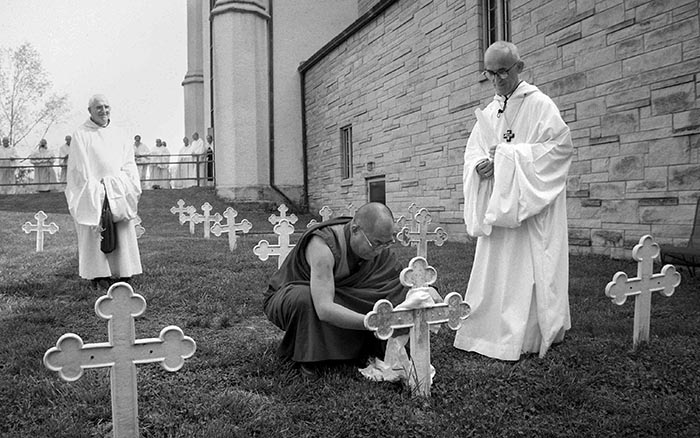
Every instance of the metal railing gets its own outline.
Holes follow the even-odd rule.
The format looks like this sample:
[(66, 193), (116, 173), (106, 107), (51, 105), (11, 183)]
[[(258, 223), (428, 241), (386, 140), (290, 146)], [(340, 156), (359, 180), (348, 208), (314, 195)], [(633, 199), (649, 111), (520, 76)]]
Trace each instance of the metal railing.
[[(213, 186), (216, 182), (214, 157), (212, 153), (206, 153), (199, 156), (194, 156), (190, 154), (154, 155), (143, 155), (138, 157), (146, 162), (136, 163), (143, 189), (159, 188), (164, 189), (173, 189), (197, 186)], [(66, 167), (65, 160), (60, 157), (47, 157), (40, 159), (42, 163), (27, 164), (28, 158), (0, 158), (0, 194), (15, 193), (26, 193), (36, 191), (62, 191), (65, 187), (65, 177)], [(159, 167), (164, 165), (168, 167)]]

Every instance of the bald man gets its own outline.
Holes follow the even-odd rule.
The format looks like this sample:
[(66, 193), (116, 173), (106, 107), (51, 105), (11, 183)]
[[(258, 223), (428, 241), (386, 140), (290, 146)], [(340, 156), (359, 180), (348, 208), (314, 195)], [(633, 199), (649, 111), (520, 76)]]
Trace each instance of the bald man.
[(19, 162), (19, 155), (15, 148), (10, 145), (10, 139), (7, 137), (3, 137), (1, 142), (0, 151), (0, 193), (11, 194), (15, 191), (14, 184), (16, 183), (14, 166), (16, 162)]
[[(113, 280), (128, 281), (131, 277), (142, 272), (140, 257), (134, 224), (141, 192), (140, 180), (134, 157), (133, 147), (124, 133), (110, 125), (111, 106), (104, 95), (95, 95), (89, 100), (88, 109), (90, 118), (76, 130), (72, 137), (67, 170), (67, 183), (65, 193), (70, 212), (76, 224), (79, 259), (79, 276), (92, 281), (94, 286), (100, 288), (108, 287)], [(114, 251), (106, 253), (101, 250), (101, 235), (99, 227), (104, 197), (108, 198), (116, 226), (117, 245)]]
[(490, 46), (484, 54), (485, 77), (490, 80), (496, 94), (493, 101), (483, 111), (477, 110), (477, 122), (469, 138), (465, 152), (463, 180), (464, 194), (464, 218), (468, 234), (478, 237), (474, 261), (465, 299), (471, 306), (471, 313), (456, 335), (454, 347), (503, 360), (518, 360), (522, 354), (537, 353), (543, 357), (552, 344), (563, 340), (566, 331), (571, 328), (568, 297), (568, 248), (566, 202), (566, 181), (573, 154), (573, 146), (569, 130), (553, 101), (536, 87), (520, 79), (524, 64), (514, 43), (500, 41)]
[(302, 375), (314, 375), (313, 365), (323, 361), (343, 361), (383, 355), (382, 345), (373, 334), (364, 328), (364, 315), (373, 309), (374, 303), (380, 299), (388, 299), (396, 306), (405, 299), (406, 290), (399, 281), (401, 266), (390, 248), (394, 240), (394, 220), (391, 211), (381, 203), (369, 203), (359, 208), (353, 218), (343, 217), (323, 222), (308, 229), (302, 236), (279, 270), (271, 279), (264, 297), (264, 310), (269, 320), (286, 332), (278, 351), (280, 356), (300, 364)]

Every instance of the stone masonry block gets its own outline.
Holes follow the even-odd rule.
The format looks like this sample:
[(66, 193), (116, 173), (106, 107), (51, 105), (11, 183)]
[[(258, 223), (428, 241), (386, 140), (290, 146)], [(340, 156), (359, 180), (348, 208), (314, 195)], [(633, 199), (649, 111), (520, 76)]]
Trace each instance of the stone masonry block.
[(621, 199), (624, 197), (625, 189), (625, 182), (591, 182), (590, 187), (591, 197), (595, 198), (606, 199)]
[(606, 136), (635, 131), (639, 129), (639, 112), (635, 109), (633, 110), (629, 110), (616, 113), (611, 113), (601, 119), (601, 135)]
[(628, 75), (633, 75), (639, 72), (656, 69), (666, 66), (677, 64), (682, 61), (682, 53), (681, 44), (675, 44), (675, 45), (652, 51), (630, 58), (623, 60), (623, 74)]
[(652, 91), (651, 95), (652, 101), (652, 111), (654, 115), (666, 114), (671, 113), (689, 110), (694, 108), (696, 101), (695, 84), (691, 82), (687, 83)]
[(639, 180), (644, 178), (644, 161), (643, 157), (636, 155), (630, 155), (626, 156), (610, 157), (609, 169), (610, 179), (612, 181), (618, 181)]
[(668, 171), (666, 166), (659, 167), (647, 167), (644, 171), (644, 179), (640, 181), (627, 181), (627, 193), (643, 192), (662, 191), (667, 190), (667, 181)]
[(692, 165), (682, 165), (669, 167), (669, 190), (700, 190), (700, 164), (694, 164)]
[(602, 203), (600, 217), (603, 222), (634, 223), (637, 221), (638, 202), (634, 200), (607, 200)]
[(685, 224), (689, 225), (693, 223), (695, 209), (695, 205), (684, 204), (686, 205), (668, 206), (639, 206), (639, 222), (651, 224), (657, 223), (670, 224)]
[(689, 132), (698, 129), (700, 126), (700, 109), (693, 109), (693, 110), (676, 113), (672, 115), (673, 124), (673, 128), (674, 132), (680, 132), (684, 131)]
[(690, 40), (694, 37), (697, 38), (699, 33), (698, 26), (697, 12), (694, 17), (681, 21), (675, 21), (670, 25), (648, 33), (644, 37), (646, 50), (652, 50), (673, 44)]
[(647, 157), (647, 164), (651, 166), (682, 164), (686, 164), (690, 162), (690, 157), (689, 136), (680, 136), (678, 137), (669, 137), (648, 141), (649, 153)]

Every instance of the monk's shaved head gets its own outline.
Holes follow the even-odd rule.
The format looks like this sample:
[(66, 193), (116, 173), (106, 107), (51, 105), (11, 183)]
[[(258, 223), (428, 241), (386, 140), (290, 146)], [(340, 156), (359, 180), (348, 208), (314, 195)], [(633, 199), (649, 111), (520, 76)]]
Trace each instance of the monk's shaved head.
[(355, 214), (353, 221), (369, 234), (379, 237), (392, 235), (394, 230), (394, 218), (390, 209), (384, 204), (376, 202), (371, 202), (360, 207)]

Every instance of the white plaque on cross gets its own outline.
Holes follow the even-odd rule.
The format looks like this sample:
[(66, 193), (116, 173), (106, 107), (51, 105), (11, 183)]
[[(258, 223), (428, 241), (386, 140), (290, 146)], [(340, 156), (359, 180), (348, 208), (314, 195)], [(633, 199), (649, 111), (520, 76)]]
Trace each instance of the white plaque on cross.
[(244, 233), (248, 233), (252, 227), (252, 225), (247, 219), (243, 219), (241, 223), (236, 223), (235, 220), (238, 214), (236, 210), (229, 206), (223, 213), (223, 218), (224, 216), (227, 220), (226, 224), (222, 224), (218, 222), (211, 227), (211, 232), (218, 237), (223, 233), (228, 233), (228, 237), (230, 250), (232, 252), (237, 248), (237, 231), (241, 231)]
[(427, 258), (427, 242), (433, 242), (437, 246), (441, 246), (448, 238), (447, 234), (441, 227), (437, 227), (433, 232), (428, 232), (428, 224), (433, 220), (427, 209), (421, 208), (415, 216), (416, 229), (413, 231), (408, 227), (404, 226), (397, 235), (397, 240), (401, 242), (403, 246), (413, 245), (417, 246), (417, 256)]
[(274, 233), (279, 236), (277, 245), (270, 245), (267, 240), (261, 240), (253, 249), (254, 254), (258, 256), (260, 260), (265, 261), (271, 256), (275, 256), (278, 257), (278, 267), (279, 269), (289, 253), (295, 245), (290, 244), (290, 236), (294, 231), (293, 225), (286, 219), (282, 219), (273, 228)]
[(681, 278), (680, 274), (673, 265), (668, 264), (663, 267), (660, 274), (653, 274), (653, 260), (660, 255), (660, 248), (653, 240), (652, 236), (644, 235), (633, 249), (633, 259), (637, 261), (637, 277), (629, 278), (625, 272), (618, 272), (613, 276), (613, 280), (606, 285), (605, 293), (615, 304), (622, 305), (628, 296), (635, 296), (635, 305), (633, 339), (633, 344), (636, 348), (640, 343), (649, 341), (651, 293), (657, 291), (667, 297), (672, 295), (676, 287), (680, 284)]
[(213, 223), (217, 223), (221, 221), (222, 217), (220, 213), (216, 213), (212, 216), (210, 211), (214, 208), (206, 201), (202, 206), (203, 214), (195, 213), (192, 217), (191, 221), (197, 224), (203, 223), (203, 235), (205, 239), (210, 239), (210, 231)]
[(48, 216), (42, 211), (38, 211), (34, 216), (38, 223), (25, 222), (22, 227), (23, 231), (27, 234), (31, 232), (36, 232), (36, 252), (43, 252), (44, 248), (44, 233), (47, 232), (52, 235), (58, 231), (59, 227), (53, 222), (46, 224), (44, 223)]
[(284, 204), (281, 204), (278, 208), (280, 215), (278, 216), (273, 214), (267, 219), (273, 226), (279, 222), (283, 219), (288, 220), (291, 224), (295, 224), (299, 218), (294, 214), (287, 216), (288, 207)]
[[(459, 329), (462, 320), (468, 317), (470, 310), (469, 305), (463, 301), (461, 294), (457, 292), (452, 292), (447, 295), (442, 303), (423, 305), (412, 305), (407, 308), (395, 309), (390, 301), (383, 299), (376, 302), (372, 311), (365, 315), (364, 324), (367, 329), (374, 331), (378, 339), (389, 339), (397, 328), (410, 328), (411, 369), (407, 370), (409, 387), (421, 396), (430, 396), (431, 373), (430, 358), (430, 324), (436, 324), (447, 323), (448, 327), (453, 330)], [(437, 274), (434, 268), (422, 257), (414, 257), (400, 275), (400, 280), (402, 284), (411, 288), (407, 295), (422, 293), (435, 292), (430, 286), (437, 279)]]
[(142, 314), (147, 306), (145, 300), (141, 295), (135, 294), (129, 284), (120, 282), (111, 286), (106, 294), (98, 299), (95, 304), (95, 310), (98, 316), (108, 320), (108, 342), (89, 344), (84, 344), (80, 337), (72, 333), (65, 334), (59, 338), (55, 347), (50, 348), (44, 355), (43, 362), (48, 369), (58, 372), (60, 377), (67, 381), (75, 381), (81, 377), (84, 369), (110, 367), (110, 374), (113, 428), (113, 436), (117, 438), (138, 437), (138, 405), (136, 371), (135, 364), (160, 362), (165, 370), (173, 372), (178, 370), (184, 365), (184, 360), (192, 356), (196, 349), (195, 341), (189, 337), (185, 336), (180, 328), (175, 326), (168, 326), (162, 329), (158, 338), (135, 339), (134, 318)]

